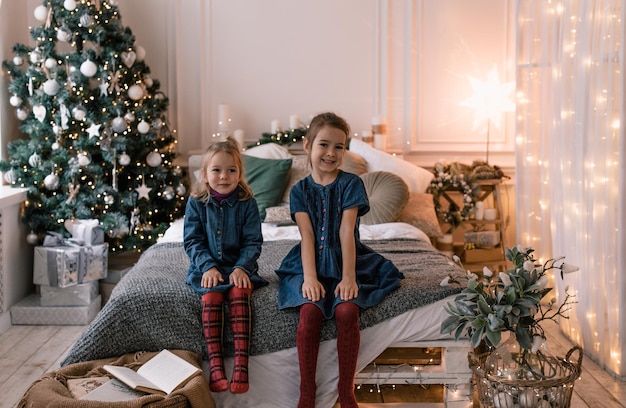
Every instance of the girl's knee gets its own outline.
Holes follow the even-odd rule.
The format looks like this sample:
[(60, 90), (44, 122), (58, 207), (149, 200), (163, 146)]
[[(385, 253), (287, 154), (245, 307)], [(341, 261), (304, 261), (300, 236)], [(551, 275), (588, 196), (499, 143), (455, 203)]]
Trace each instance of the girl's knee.
[(336, 306), (335, 311), (335, 317), (338, 322), (344, 322), (348, 323), (351, 322), (358, 321), (359, 317), (359, 308), (356, 304), (349, 302), (345, 302)]

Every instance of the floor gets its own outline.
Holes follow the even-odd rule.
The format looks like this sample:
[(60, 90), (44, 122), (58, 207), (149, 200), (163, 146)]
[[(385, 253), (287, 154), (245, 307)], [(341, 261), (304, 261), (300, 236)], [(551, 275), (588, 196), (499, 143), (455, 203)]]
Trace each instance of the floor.
[[(0, 335), (0, 407), (14, 408), (30, 384), (46, 372), (57, 369), (63, 357), (85, 327), (79, 326), (14, 326)], [(574, 393), (571, 404), (571, 408), (626, 408), (626, 382), (617, 381), (592, 361), (585, 357), (581, 376), (574, 388)], [(386, 388), (382, 387), (379, 394), (377, 389), (360, 389), (361, 408), (380, 407), (406, 408), (411, 407), (441, 407), (435, 387), (425, 391), (407, 387)], [(549, 335), (550, 348), (556, 355), (565, 355), (572, 346), (560, 333), (554, 325), (546, 328)], [(382, 399), (386, 404), (377, 403)], [(415, 402), (415, 398), (419, 398), (420, 403)]]

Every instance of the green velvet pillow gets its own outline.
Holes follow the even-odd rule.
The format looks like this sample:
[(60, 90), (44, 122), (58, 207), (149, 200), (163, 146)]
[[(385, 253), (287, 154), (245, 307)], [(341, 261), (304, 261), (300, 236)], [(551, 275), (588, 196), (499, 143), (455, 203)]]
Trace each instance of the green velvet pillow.
[(242, 155), (245, 171), (245, 178), (253, 191), (259, 210), (261, 221), (265, 218), (266, 208), (274, 206), (280, 203), (288, 182), (292, 159), (266, 159), (245, 155)]

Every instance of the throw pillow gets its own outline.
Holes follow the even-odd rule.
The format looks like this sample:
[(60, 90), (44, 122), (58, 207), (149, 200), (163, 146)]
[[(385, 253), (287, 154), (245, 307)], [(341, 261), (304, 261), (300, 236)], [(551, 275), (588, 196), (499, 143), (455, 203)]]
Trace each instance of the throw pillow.
[(291, 154), (286, 147), (279, 145), (275, 143), (266, 143), (245, 150), (243, 153), (245, 155), (251, 156), (259, 158), (270, 159), (287, 159), (291, 158)]
[(401, 177), (406, 183), (410, 192), (416, 192), (425, 193), (430, 183), (434, 176), (433, 173), (423, 168), (382, 151), (376, 149), (359, 139), (351, 139), (349, 147), (350, 151), (354, 152), (361, 156), (367, 163), (367, 168), (369, 172), (380, 171), (385, 171), (393, 173)]
[(344, 156), (343, 162), (340, 168), (344, 171), (358, 175), (361, 175), (367, 172), (367, 164), (363, 158), (359, 155), (349, 150), (346, 150)]
[(408, 202), (400, 213), (396, 221), (410, 224), (420, 229), (428, 236), (432, 238), (437, 238), (443, 236), (434, 206), (433, 195), (426, 193), (411, 193)]
[(278, 226), (295, 225), (295, 222), (291, 219), (290, 209), (289, 205), (280, 205), (266, 208), (266, 214), (264, 222), (274, 224)]
[(408, 201), (409, 197), (408, 187), (401, 177), (389, 172), (378, 171), (364, 174), (360, 176), (364, 182), (370, 205), (370, 211), (361, 218), (361, 223), (368, 225), (387, 223), (394, 222)]
[(259, 210), (261, 220), (265, 219), (265, 212), (266, 208), (279, 204), (289, 180), (288, 174), (292, 163), (292, 159), (267, 159), (259, 158), (247, 155), (242, 155), (245, 171), (245, 176), (248, 183), (253, 191)]
[(305, 155), (294, 155), (292, 159), (292, 164), (291, 169), (289, 175), (289, 179), (282, 198), (281, 203), (289, 203), (289, 199), (290, 191), (294, 184), (303, 178), (309, 175), (311, 171), (310, 167), (308, 163), (308, 157)]

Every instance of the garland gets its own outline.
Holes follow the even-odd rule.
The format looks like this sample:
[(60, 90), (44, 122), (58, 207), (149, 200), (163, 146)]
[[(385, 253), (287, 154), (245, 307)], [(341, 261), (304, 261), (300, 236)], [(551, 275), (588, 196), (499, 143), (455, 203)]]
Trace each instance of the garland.
[[(438, 162), (435, 165), (433, 172), (435, 176), (428, 187), (428, 192), (433, 195), (435, 209), (438, 217), (441, 221), (450, 225), (453, 231), (465, 221), (468, 220), (474, 211), (477, 196), (476, 192), (472, 186), (472, 178), (466, 170), (466, 166), (455, 163), (450, 164)], [(454, 202), (450, 202), (447, 208), (442, 205), (441, 198), (444, 193), (451, 190), (463, 193), (463, 208)]]

